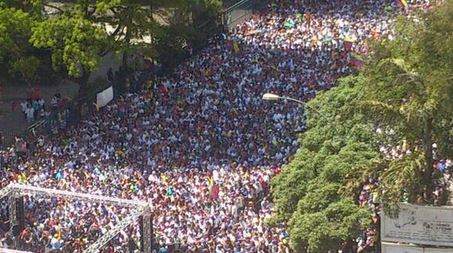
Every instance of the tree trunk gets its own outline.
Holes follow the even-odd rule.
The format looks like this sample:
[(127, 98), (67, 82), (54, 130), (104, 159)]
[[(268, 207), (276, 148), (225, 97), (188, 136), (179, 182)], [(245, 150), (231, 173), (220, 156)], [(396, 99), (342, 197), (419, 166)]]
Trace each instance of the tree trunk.
[(82, 69), (83, 74), (82, 75), (78, 80), (79, 88), (77, 106), (77, 115), (80, 119), (83, 115), (83, 106), (88, 100), (88, 81), (91, 74), (89, 71), (83, 70)]
[(428, 204), (433, 204), (433, 199), (432, 197), (434, 189), (433, 176), (433, 154), (432, 127), (433, 129), (432, 122), (433, 118), (428, 118), (425, 123), (423, 131), (423, 146), (426, 166), (424, 172), (423, 179), (424, 185), (425, 183), (424, 195), (423, 197)]
[(127, 51), (123, 51), (122, 58), (122, 68), (125, 73), (122, 74), (124, 74), (129, 72), (128, 67), (128, 55)]
[[(149, 18), (151, 22), (154, 22), (153, 12), (154, 10), (153, 6), (152, 1), (150, 1), (149, 6), (150, 9), (149, 14)], [(154, 48), (155, 42), (155, 35), (153, 32), (150, 34), (151, 38), (151, 47)], [(154, 31), (154, 30), (155, 29), (151, 30)]]
[[(134, 7), (128, 6), (126, 12), (126, 27), (125, 25), (126, 32), (124, 40), (126, 45), (130, 46), (131, 34), (131, 28), (134, 24), (133, 23), (132, 16), (134, 15), (130, 12), (135, 12)], [(127, 49), (123, 51), (122, 60), (122, 68), (128, 73), (129, 73), (128, 58), (128, 48), (125, 48)]]

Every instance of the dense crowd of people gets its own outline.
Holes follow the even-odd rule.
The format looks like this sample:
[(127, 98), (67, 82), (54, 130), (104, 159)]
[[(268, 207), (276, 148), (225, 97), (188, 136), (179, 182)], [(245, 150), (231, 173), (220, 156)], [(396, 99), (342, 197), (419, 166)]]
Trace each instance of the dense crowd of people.
[[(306, 100), (316, 95), (317, 91), (331, 88), (338, 78), (351, 73), (350, 52), (363, 53), (367, 51), (366, 38), (392, 36), (389, 28), (394, 17), (401, 9), (391, 0), (356, 0), (309, 2), (280, 0), (271, 5), (269, 12), (253, 17), (176, 69), (173, 75), (156, 78), (150, 88), (123, 96), (115, 100), (91, 117), (53, 137), (40, 137), (32, 154), (18, 154), (11, 149), (0, 152), (0, 188), (12, 182), (20, 182), (44, 187), (148, 201), (153, 206), (155, 230), (159, 252), (271, 252), (290, 253), (288, 235), (283, 224), (270, 227), (265, 223), (273, 209), (269, 194), (270, 179), (280, 172), (280, 165), (288, 162), (297, 149), (296, 133), (304, 130), (304, 113), (302, 108), (288, 103), (265, 103), (260, 97), (266, 92), (286, 95)], [(82, 202), (26, 198), (27, 226), (22, 239), (28, 244), (58, 250), (70, 248), (74, 252), (79, 252), (110, 228), (125, 211), (100, 205), (91, 206)], [(107, 247), (106, 252), (126, 252), (129, 234), (124, 232)], [(0, 238), (8, 229), (0, 226)], [(366, 239), (357, 242), (365, 249)], [(369, 198), (365, 191), (362, 202)], [(371, 237), (373, 230), (365, 231)], [(2, 219), (8, 219), (3, 212)]]

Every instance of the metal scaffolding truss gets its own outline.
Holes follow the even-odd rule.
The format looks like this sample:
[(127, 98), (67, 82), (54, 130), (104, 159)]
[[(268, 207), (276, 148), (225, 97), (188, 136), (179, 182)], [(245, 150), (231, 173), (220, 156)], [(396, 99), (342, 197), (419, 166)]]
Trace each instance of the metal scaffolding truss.
[(1, 199), (9, 195), (12, 191), (12, 187), (13, 186), (9, 185), (7, 186), (2, 189), (0, 189), (0, 199)]
[(0, 248), (0, 253), (34, 253), (32, 252), (26, 251), (12, 250), (13, 249)]
[(132, 214), (128, 216), (123, 219), (114, 227), (108, 231), (100, 238), (94, 243), (90, 245), (90, 247), (85, 250), (84, 253), (93, 253), (98, 252), (98, 250), (104, 246), (111, 240), (121, 231), (131, 224), (146, 212), (148, 211), (146, 207), (141, 207), (136, 210), (132, 212)]
[[(126, 207), (131, 208), (130, 214), (118, 222), (117, 225), (108, 231), (95, 242), (88, 247), (84, 252), (89, 253), (99, 252), (104, 246), (124, 229), (138, 220), (143, 228), (141, 241), (144, 242), (141, 246), (143, 253), (151, 253), (152, 247), (152, 225), (150, 208), (148, 203), (143, 201), (131, 200), (114, 198), (105, 196), (51, 189), (27, 185), (11, 184), (0, 190), (0, 199), (8, 197), (11, 223), (14, 224), (18, 223), (16, 214), (19, 212), (23, 212), (25, 210), (17, 210), (16, 200), (21, 199), (21, 195), (44, 195), (52, 197), (62, 197), (68, 199), (74, 199), (86, 201), (94, 203), (101, 203)], [(10, 251), (6, 251), (0, 248), (0, 252), (12, 252)]]
[(48, 196), (57, 197), (64, 197), (68, 199), (77, 199), (87, 201), (87, 202), (104, 203), (112, 204), (122, 206), (147, 206), (148, 204), (147, 202), (134, 200), (121, 199), (104, 196), (82, 193), (52, 189), (38, 187), (26, 185), (14, 184), (11, 187), (13, 191), (24, 194), (31, 194), (42, 193)]

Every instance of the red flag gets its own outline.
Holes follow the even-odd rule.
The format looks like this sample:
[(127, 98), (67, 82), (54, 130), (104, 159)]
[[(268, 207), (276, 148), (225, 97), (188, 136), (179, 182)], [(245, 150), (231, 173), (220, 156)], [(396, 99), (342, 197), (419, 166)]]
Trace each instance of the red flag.
[(219, 193), (219, 186), (216, 184), (214, 184), (212, 188), (212, 197), (215, 201), (218, 197)]
[(263, 189), (267, 189), (267, 184), (261, 175), (260, 177), (259, 175), (258, 179)]

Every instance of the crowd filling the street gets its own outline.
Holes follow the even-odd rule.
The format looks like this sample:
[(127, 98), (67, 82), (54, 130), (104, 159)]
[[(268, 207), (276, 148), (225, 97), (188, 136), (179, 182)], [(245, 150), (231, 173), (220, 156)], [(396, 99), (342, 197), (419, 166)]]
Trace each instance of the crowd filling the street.
[[(43, 187), (129, 199), (148, 201), (152, 208), (157, 252), (267, 252), (290, 253), (289, 237), (284, 224), (270, 226), (267, 221), (272, 216), (273, 206), (269, 192), (271, 180), (291, 158), (298, 148), (297, 133), (304, 131), (306, 115), (302, 107), (288, 101), (270, 102), (261, 100), (265, 92), (285, 95), (307, 101), (321, 91), (333, 87), (337, 79), (353, 72), (361, 63), (356, 55), (367, 54), (367, 39), (392, 38), (392, 23), (398, 15), (410, 15), (412, 8), (430, 8), (429, 1), (412, 1), (404, 11), (394, 0), (368, 0), (288, 1), (273, 1), (265, 11), (252, 17), (228, 32), (211, 41), (210, 45), (175, 69), (172, 75), (154, 77), (142, 90), (126, 93), (83, 120), (76, 126), (69, 126), (50, 136), (42, 136), (32, 145), (18, 138), (16, 145), (0, 151), (0, 189), (13, 182)], [(47, 249), (66, 252), (82, 252), (129, 212), (127, 208), (36, 195), (25, 197), (26, 228), (19, 234), (26, 250), (43, 253)], [(127, 252), (132, 247), (128, 238), (140, 236), (138, 227), (131, 226), (112, 240), (102, 252)], [(380, 182), (372, 177), (364, 186), (358, 201), (362, 206), (368, 205), (374, 211), (373, 222), (378, 223), (379, 202), (373, 192), (374, 187)], [(358, 235), (352, 248), (361, 252), (372, 252), (376, 242), (376, 226), (371, 226)], [(2, 201), (0, 209), (0, 247), (11, 248), (13, 241), (8, 233), (7, 201)], [(32, 122), (45, 103), (41, 98), (36, 97), (21, 105), (26, 118)], [(439, 170), (450, 167), (451, 161), (438, 161)]]

